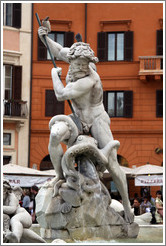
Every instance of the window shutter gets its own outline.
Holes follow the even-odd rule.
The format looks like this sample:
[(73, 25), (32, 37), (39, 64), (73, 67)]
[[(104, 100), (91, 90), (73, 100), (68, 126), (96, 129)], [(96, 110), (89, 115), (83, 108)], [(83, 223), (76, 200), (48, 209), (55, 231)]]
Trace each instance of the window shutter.
[(157, 43), (156, 54), (159, 55), (163, 55), (163, 30), (157, 30)]
[(133, 59), (133, 31), (128, 31), (124, 33), (124, 55), (125, 61), (132, 61)]
[(64, 102), (59, 102), (56, 98), (54, 91), (55, 90), (46, 90), (45, 95), (45, 116), (47, 117), (51, 117), (55, 115), (62, 114), (64, 114)]
[(47, 58), (47, 49), (38, 36), (38, 60), (46, 60)]
[(98, 32), (97, 37), (97, 53), (99, 61), (106, 61), (108, 56), (107, 53), (108, 53), (107, 48), (107, 33), (105, 32)]
[(74, 32), (65, 32), (64, 47), (71, 47), (74, 42)]
[(21, 28), (21, 3), (14, 3), (13, 6), (13, 27), (17, 28)]
[(156, 117), (163, 117), (163, 90), (157, 90), (156, 93)]
[(124, 117), (131, 118), (133, 114), (133, 91), (125, 91), (124, 94)]
[(13, 66), (13, 74), (12, 89), (12, 96), (14, 100), (21, 100), (21, 96), (22, 82), (22, 66)]
[(107, 91), (103, 91), (103, 103), (106, 113), (108, 110), (108, 100)]

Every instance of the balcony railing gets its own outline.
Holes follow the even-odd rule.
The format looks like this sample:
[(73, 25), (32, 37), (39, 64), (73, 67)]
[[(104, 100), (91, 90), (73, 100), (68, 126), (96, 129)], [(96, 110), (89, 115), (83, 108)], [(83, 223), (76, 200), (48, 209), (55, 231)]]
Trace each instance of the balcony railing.
[(4, 116), (21, 117), (27, 118), (26, 117), (28, 116), (28, 112), (27, 103), (26, 101), (18, 100), (4, 100)]
[(155, 75), (159, 75), (159, 76), (163, 75), (163, 56), (141, 56), (139, 57), (140, 63), (140, 67), (139, 74), (140, 76)]

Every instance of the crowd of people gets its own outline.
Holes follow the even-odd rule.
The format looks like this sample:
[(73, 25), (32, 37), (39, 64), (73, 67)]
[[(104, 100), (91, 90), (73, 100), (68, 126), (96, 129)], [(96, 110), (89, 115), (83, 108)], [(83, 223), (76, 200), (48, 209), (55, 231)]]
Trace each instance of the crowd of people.
[(37, 194), (39, 189), (38, 187), (34, 185), (34, 186), (30, 187), (32, 188), (27, 188), (23, 189), (23, 193), (22, 197), (20, 201), (20, 206), (25, 208), (28, 213), (32, 216), (32, 222), (34, 223), (38, 223), (36, 219), (36, 215), (35, 211), (36, 205), (35, 198)]
[[(159, 190), (156, 192), (156, 196), (154, 199), (147, 190), (146, 192), (146, 189), (143, 189), (141, 192), (141, 196), (139, 197), (140, 196), (136, 193), (134, 194), (134, 198), (129, 202), (131, 202), (131, 206), (133, 209), (134, 215), (137, 216), (141, 215), (147, 212), (150, 212), (155, 211), (155, 212), (157, 219), (156, 223), (163, 223), (163, 199), (161, 190)], [(39, 189), (38, 187), (34, 185), (30, 188), (23, 189), (23, 193), (22, 198), (20, 201), (20, 205), (26, 209), (28, 213), (32, 216), (32, 219), (33, 223), (37, 223), (35, 211), (36, 204), (35, 202), (35, 198), (37, 194)], [(121, 199), (117, 199), (121, 202), (123, 202), (119, 200)]]
[(140, 198), (137, 193), (135, 193), (134, 198), (131, 202), (131, 205), (134, 210), (134, 215), (139, 216), (137, 215), (141, 215), (145, 213), (155, 211), (156, 219), (156, 223), (162, 223), (163, 221), (163, 199), (161, 190), (158, 190), (156, 193), (156, 197), (154, 198), (149, 194), (151, 193), (145, 192), (147, 193), (142, 193), (142, 197)]

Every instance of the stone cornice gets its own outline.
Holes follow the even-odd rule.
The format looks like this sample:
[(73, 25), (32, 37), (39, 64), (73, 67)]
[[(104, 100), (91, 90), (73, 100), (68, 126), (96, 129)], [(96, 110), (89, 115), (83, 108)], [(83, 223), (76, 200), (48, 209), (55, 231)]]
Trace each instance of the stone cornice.
[(19, 65), (20, 63), (20, 57), (22, 54), (22, 53), (18, 51), (4, 50), (3, 51), (3, 62), (4, 64)]

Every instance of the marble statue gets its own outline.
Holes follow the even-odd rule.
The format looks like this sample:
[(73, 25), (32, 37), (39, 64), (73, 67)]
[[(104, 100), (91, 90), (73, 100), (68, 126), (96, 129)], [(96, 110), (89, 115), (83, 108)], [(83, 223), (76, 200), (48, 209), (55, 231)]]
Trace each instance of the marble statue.
[[(45, 39), (53, 56), (70, 64), (68, 73), (66, 77), (66, 86), (61, 82), (60, 77), (63, 69), (54, 67), (51, 71), (54, 91), (58, 101), (71, 100), (72, 106), (82, 125), (82, 129), (77, 127), (77, 123), (73, 115), (57, 115), (52, 118), (49, 123), (50, 133), (50, 138), (48, 147), (51, 160), (57, 175), (50, 183), (46, 183), (41, 189), (36, 197), (37, 205), (37, 218), (40, 225), (45, 228), (51, 228), (57, 230), (65, 230), (63, 238), (68, 237), (75, 238), (81, 234), (82, 238), (92, 236), (94, 232), (99, 236), (104, 236), (109, 233), (109, 237), (124, 237), (122, 236), (136, 237), (138, 233), (138, 228), (134, 221), (134, 217), (132, 213), (128, 196), (126, 177), (124, 173), (120, 168), (117, 158), (117, 150), (120, 144), (118, 140), (114, 140), (110, 128), (110, 119), (103, 105), (103, 93), (102, 84), (95, 65), (98, 60), (89, 44), (82, 42), (81, 38), (69, 48), (64, 47), (50, 39), (47, 35), (50, 30), (50, 25), (49, 21), (43, 21), (43, 26), (39, 27), (38, 32), (40, 38), (45, 45)], [(109, 171), (122, 197), (124, 209), (124, 218), (112, 208), (110, 208), (111, 198), (109, 192), (101, 181), (102, 174), (106, 169)], [(61, 143), (65, 143), (68, 148), (64, 154)], [(115, 231), (115, 225), (119, 225), (119, 230)], [(82, 235), (82, 228), (84, 227), (84, 235)]]
[(19, 202), (20, 198), (22, 194), (22, 190), (20, 187), (16, 187), (12, 188), (7, 180), (4, 179), (3, 182), (3, 242), (6, 243), (43, 243), (47, 242), (38, 235), (36, 233), (29, 229), (31, 227), (32, 223), (31, 215), (22, 207), (20, 207)]

